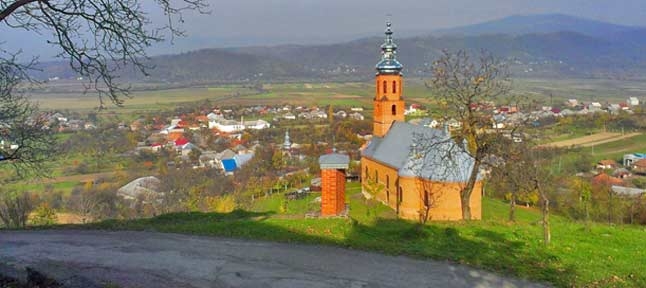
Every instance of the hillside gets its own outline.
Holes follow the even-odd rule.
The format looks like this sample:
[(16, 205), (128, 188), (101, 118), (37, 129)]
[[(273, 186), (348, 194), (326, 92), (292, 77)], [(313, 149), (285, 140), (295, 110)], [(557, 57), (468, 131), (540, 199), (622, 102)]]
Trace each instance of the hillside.
[[(428, 76), (429, 65), (446, 49), (452, 51), (463, 49), (475, 54), (484, 49), (499, 57), (509, 60), (515, 77), (546, 78), (581, 77), (638, 79), (646, 69), (646, 28), (630, 27), (560, 15), (537, 15), (533, 16), (514, 16), (492, 22), (441, 31), (428, 36), (403, 38), (395, 37), (400, 48), (399, 58), (404, 65), (406, 75), (423, 77)], [(348, 42), (329, 45), (293, 45), (244, 47), (223, 49), (206, 49), (175, 55), (153, 56), (147, 64), (153, 67), (148, 78), (129, 69), (123, 70), (122, 78), (132, 82), (152, 82), (193, 84), (200, 83), (310, 80), (343, 81), (369, 79), (373, 72), (373, 67), (380, 55), (379, 46), (383, 41), (382, 37), (371, 37)], [(43, 63), (42, 72), (35, 74), (40, 78), (74, 78), (66, 62)]]
[(629, 226), (611, 226), (600, 224), (583, 225), (555, 215), (551, 217), (553, 243), (548, 247), (543, 247), (539, 212), (531, 208), (517, 208), (517, 223), (507, 222), (508, 204), (487, 197), (483, 198), (483, 220), (461, 223), (435, 222), (421, 227), (414, 222), (396, 219), (392, 210), (380, 204), (364, 201), (357, 183), (351, 183), (347, 190), (347, 201), (350, 206), (349, 219), (307, 219), (304, 214), (315, 209), (319, 204), (312, 200), (318, 195), (314, 194), (303, 199), (290, 201), (285, 205), (289, 208), (281, 212), (284, 195), (278, 194), (262, 199), (258, 199), (248, 211), (238, 210), (228, 213), (178, 213), (163, 215), (154, 218), (134, 220), (110, 220), (94, 224), (75, 226), (60, 226), (64, 228), (151, 231), (266, 240), (282, 242), (333, 245), (362, 250), (377, 251), (388, 254), (438, 259), (477, 267), (511, 276), (516, 276), (542, 282), (547, 282), (559, 287), (644, 287), (646, 279), (641, 268), (645, 266), (644, 259), (645, 231), (639, 227)]
[(498, 34), (515, 35), (551, 33), (567, 31), (594, 37), (605, 38), (612, 35), (629, 32), (639, 28), (614, 24), (561, 14), (539, 14), (537, 15), (514, 15), (500, 19), (476, 24), (434, 31), (433, 34), (438, 35), (457, 35), (472, 36), (492, 34)]

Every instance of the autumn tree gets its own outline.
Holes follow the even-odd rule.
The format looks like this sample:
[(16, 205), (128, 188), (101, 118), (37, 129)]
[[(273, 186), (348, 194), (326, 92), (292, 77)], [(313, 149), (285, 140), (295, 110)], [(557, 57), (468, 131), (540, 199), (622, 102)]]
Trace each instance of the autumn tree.
[(446, 119), (454, 119), (458, 121), (460, 128), (453, 132), (455, 138), (459, 141), (466, 140), (468, 144), (464, 149), (474, 161), (467, 182), (460, 189), (460, 194), (463, 219), (467, 220), (471, 219), (471, 208), (469, 202), (472, 193), (479, 176), (479, 172), (487, 156), (494, 152), (495, 138), (486, 132), (491, 126), (491, 111), (485, 108), (508, 94), (511, 87), (510, 77), (506, 64), (488, 53), (482, 52), (477, 60), (473, 61), (465, 51), (454, 53), (444, 51), (443, 56), (432, 65), (432, 79), (427, 84), (433, 91), (433, 98), (442, 104)]

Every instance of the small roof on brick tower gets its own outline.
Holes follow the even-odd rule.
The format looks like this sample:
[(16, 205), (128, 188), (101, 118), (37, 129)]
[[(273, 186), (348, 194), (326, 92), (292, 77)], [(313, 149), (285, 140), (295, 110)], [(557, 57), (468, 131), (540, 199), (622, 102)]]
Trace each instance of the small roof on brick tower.
[(348, 155), (341, 154), (337, 153), (329, 153), (331, 154), (326, 154), (319, 157), (319, 163), (321, 169), (348, 169), (350, 160)]

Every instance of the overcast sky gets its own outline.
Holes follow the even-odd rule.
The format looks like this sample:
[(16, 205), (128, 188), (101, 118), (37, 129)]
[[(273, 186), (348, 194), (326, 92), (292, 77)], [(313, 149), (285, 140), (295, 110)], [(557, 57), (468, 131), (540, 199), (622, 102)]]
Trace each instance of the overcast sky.
[(531, 14), (560, 13), (620, 24), (635, 26), (646, 26), (646, 0), (239, 0), (231, 1), (211, 0), (210, 15), (191, 15), (187, 19), (185, 27), (192, 39), (192, 44), (206, 47), (290, 43), (325, 43), (351, 40), (355, 38), (382, 34), (385, 16), (390, 14), (396, 31), (413, 33), (428, 32), (439, 29), (483, 22), (517, 14)]
[[(179, 41), (173, 49), (164, 46), (155, 48), (154, 54), (166, 51), (173, 52), (204, 47), (226, 47), (248, 45), (268, 45), (290, 43), (325, 43), (346, 41), (361, 37), (378, 35), (382, 34), (385, 17), (390, 14), (396, 32), (421, 33), (439, 29), (483, 22), (517, 14), (561, 13), (620, 24), (636, 26), (646, 26), (646, 0), (208, 0), (211, 4), (209, 16), (190, 13), (186, 18), (184, 27), (188, 35), (187, 39)], [(19, 43), (37, 49), (34, 43), (44, 42), (42, 37), (33, 36), (26, 40), (22, 34)], [(0, 28), (0, 41), (15, 42), (15, 34)], [(17, 43), (5, 43), (9, 47), (14, 48)], [(141, 0), (148, 5), (153, 1)], [(161, 20), (156, 14), (153, 18)]]

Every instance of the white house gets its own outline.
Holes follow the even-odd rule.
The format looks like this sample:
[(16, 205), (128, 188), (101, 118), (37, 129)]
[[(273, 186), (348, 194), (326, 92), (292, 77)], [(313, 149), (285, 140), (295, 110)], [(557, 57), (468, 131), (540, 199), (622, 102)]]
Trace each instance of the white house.
[(636, 97), (629, 97), (627, 101), (627, 104), (630, 106), (638, 106), (640, 103), (639, 99)]
[(214, 128), (226, 133), (239, 132), (245, 129), (254, 129), (259, 130), (266, 129), (271, 127), (270, 123), (264, 120), (260, 119), (256, 120), (247, 121), (225, 120), (222, 119), (218, 120), (209, 120), (209, 128), (212, 129)]
[(271, 124), (268, 122), (264, 120), (260, 119), (256, 120), (250, 121), (245, 121), (243, 124), (244, 128), (247, 129), (252, 129), (259, 130), (266, 129), (271, 127)]

